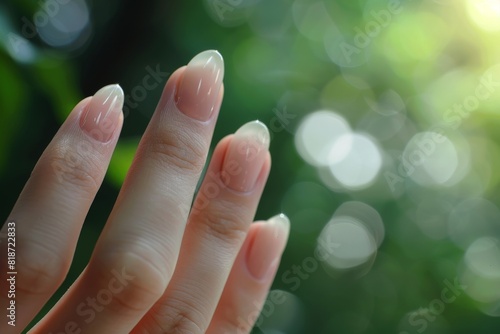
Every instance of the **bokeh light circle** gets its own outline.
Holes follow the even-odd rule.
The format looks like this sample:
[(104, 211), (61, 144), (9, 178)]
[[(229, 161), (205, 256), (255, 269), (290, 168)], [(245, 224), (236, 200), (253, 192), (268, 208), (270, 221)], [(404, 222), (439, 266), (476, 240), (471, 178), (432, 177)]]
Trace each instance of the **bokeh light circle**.
[(40, 37), (46, 44), (55, 47), (67, 47), (72, 45), (77, 42), (81, 43), (80, 38), (90, 23), (90, 15), (88, 7), (84, 0), (75, 0), (59, 4), (57, 1), (47, 2), (35, 13), (33, 19)]
[(337, 140), (345, 134), (350, 133), (350, 127), (346, 120), (341, 116), (331, 111), (321, 110), (308, 115), (301, 123), (297, 131), (295, 138), (295, 144), (298, 152), (305, 161), (314, 166), (328, 166), (330, 163), (331, 150)]
[(466, 264), (471, 271), (478, 275), (483, 277), (500, 279), (500, 245), (499, 240), (491, 237), (483, 237), (476, 240), (470, 245), (466, 251), (464, 258)]
[(431, 131), (418, 133), (412, 137), (406, 146), (399, 163), (411, 179), (422, 186), (430, 186), (445, 185), (453, 177), (459, 166), (459, 158), (457, 149), (452, 141), (447, 137), (442, 134)]
[(330, 168), (332, 174), (345, 188), (355, 190), (366, 188), (374, 182), (380, 171), (383, 163), (382, 154), (381, 150), (372, 138), (364, 134), (356, 133), (350, 133), (340, 137), (331, 148), (329, 156)]
[(376, 242), (377, 246), (381, 245), (384, 239), (385, 235), (385, 229), (382, 218), (376, 209), (365, 203), (358, 201), (348, 201), (339, 206), (335, 212), (334, 217), (350, 217), (354, 218), (359, 222), (363, 224), (369, 231), (373, 237)]
[(325, 226), (318, 239), (318, 253), (326, 255), (321, 257), (326, 264), (336, 269), (343, 270), (357, 267), (368, 261), (377, 252), (377, 244), (371, 233), (363, 224), (353, 217), (345, 216), (339, 216), (334, 218)]

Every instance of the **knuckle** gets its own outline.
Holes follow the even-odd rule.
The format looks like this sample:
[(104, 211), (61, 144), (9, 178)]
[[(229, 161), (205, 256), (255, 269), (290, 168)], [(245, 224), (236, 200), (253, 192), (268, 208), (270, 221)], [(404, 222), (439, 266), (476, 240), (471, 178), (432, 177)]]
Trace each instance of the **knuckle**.
[(149, 308), (155, 300), (159, 298), (162, 294), (152, 291), (151, 287), (145, 286), (142, 281), (137, 281), (132, 280), (129, 285), (124, 288), (122, 292), (113, 295), (113, 300), (116, 302), (113, 304), (114, 310), (121, 314), (131, 314), (143, 312)]
[(156, 327), (162, 332), (176, 334), (202, 334), (206, 332), (203, 329), (207, 323), (202, 314), (197, 309), (194, 302), (191, 303), (187, 301), (194, 299), (191, 297), (186, 297), (184, 301), (177, 298), (170, 298), (168, 301), (168, 305), (163, 305), (162, 308), (164, 312), (158, 311), (154, 314)]
[(187, 313), (179, 313), (176, 317), (172, 319), (172, 323), (170, 328), (165, 332), (175, 334), (201, 334), (206, 333), (201, 330), (195, 322), (191, 319)]
[(72, 184), (78, 187), (94, 192), (99, 188), (100, 183), (100, 179), (99, 175), (103, 174), (102, 168), (93, 154), (91, 144), (83, 141), (74, 146), (66, 143), (59, 143), (52, 147), (48, 153), (43, 157), (42, 162), (39, 167), (35, 169), (34, 173), (40, 173), (44, 176), (48, 175), (55, 178), (57, 181)]
[(251, 324), (246, 321), (243, 323), (238, 320), (238, 316), (242, 316), (241, 315), (236, 313), (234, 317), (227, 317), (224, 319), (226, 323), (224, 329), (224, 334), (229, 333), (250, 333), (252, 329), (253, 325), (254, 324)]
[(70, 264), (69, 261), (64, 259), (50, 251), (41, 247), (37, 247), (32, 245), (29, 249), (19, 252), (19, 257), (17, 264), (19, 274), (17, 277), (17, 289), (29, 295), (41, 295), (54, 293), (63, 282), (69, 269)]
[[(202, 215), (201, 220), (201, 228), (204, 229), (203, 234), (217, 239), (222, 241), (231, 243), (238, 242), (244, 239), (247, 233), (248, 228), (248, 224), (242, 219), (245, 208), (239, 207), (233, 202), (230, 203), (220, 202), (218, 204), (214, 205), (209, 209), (200, 214)], [(230, 210), (227, 209), (229, 206)]]
[(120, 314), (135, 314), (149, 309), (161, 296), (164, 292), (166, 288), (168, 280), (165, 270), (160, 270), (153, 260), (134, 252), (127, 251), (108, 255), (104, 258), (91, 262), (91, 277), (97, 277), (97, 286), (101, 288), (99, 291), (109, 291), (113, 298), (110, 307)]
[(203, 144), (204, 140), (199, 134), (187, 133), (180, 131), (173, 132), (157, 136), (152, 140), (149, 146), (149, 150), (154, 159), (158, 159), (160, 163), (165, 163), (168, 165), (183, 171), (190, 171), (198, 175), (203, 170), (205, 163), (206, 150)]

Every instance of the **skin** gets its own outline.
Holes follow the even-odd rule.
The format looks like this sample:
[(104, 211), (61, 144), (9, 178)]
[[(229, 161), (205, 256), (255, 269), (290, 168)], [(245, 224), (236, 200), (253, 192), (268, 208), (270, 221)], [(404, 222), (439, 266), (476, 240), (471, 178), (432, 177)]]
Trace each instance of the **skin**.
[[(46, 316), (31, 329), (33, 333), (249, 333), (256, 319), (248, 316), (261, 309), (274, 278), (288, 237), (289, 224), (287, 217), (279, 216), (264, 222), (252, 222), (270, 170), (269, 135), (264, 125), (256, 122), (247, 124), (234, 134), (226, 137), (217, 144), (197, 195), (195, 190), (204, 167), (223, 96), (223, 60), (217, 52), (209, 51), (196, 56), (188, 65), (177, 70), (167, 82), (157, 108), (138, 148), (135, 159), (87, 266), (71, 287)], [(15, 328), (4, 319), (0, 323), (0, 333), (21, 333), (63, 282), (70, 266), (85, 217), (102, 182), (123, 123), (123, 93), (117, 85), (105, 87), (93, 96), (82, 100), (73, 110), (39, 160), (2, 229), (0, 269), (0, 291), (9, 291), (7, 251), (9, 227), (15, 225), (16, 251)], [(0, 308), (6, 311), (11, 299), (4, 292), (0, 296)]]

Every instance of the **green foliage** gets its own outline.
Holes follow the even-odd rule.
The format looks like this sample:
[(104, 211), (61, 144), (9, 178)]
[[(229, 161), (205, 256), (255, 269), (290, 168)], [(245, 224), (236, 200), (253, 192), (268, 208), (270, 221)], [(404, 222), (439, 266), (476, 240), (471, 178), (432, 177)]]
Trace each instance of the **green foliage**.
[(118, 143), (116, 147), (111, 161), (108, 169), (107, 178), (112, 184), (118, 188), (120, 188), (124, 181), (128, 171), (132, 163), (139, 142), (139, 138), (129, 138)]

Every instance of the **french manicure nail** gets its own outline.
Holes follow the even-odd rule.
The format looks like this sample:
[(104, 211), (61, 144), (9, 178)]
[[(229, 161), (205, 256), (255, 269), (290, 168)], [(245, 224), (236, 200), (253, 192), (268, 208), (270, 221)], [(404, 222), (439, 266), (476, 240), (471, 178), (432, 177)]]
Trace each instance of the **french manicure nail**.
[(94, 139), (104, 143), (110, 140), (118, 124), (118, 120), (121, 114), (124, 101), (124, 94), (122, 88), (117, 84), (116, 84), (103, 87), (92, 97), (82, 114), (79, 123), (81, 128)]
[(262, 225), (248, 251), (246, 259), (248, 269), (251, 275), (257, 280), (264, 280), (270, 278), (270, 276), (274, 274), (279, 264), (282, 254), (287, 242), (290, 228), (290, 222), (287, 216), (283, 214), (280, 214), (270, 219), (264, 224)]
[(215, 108), (220, 104), (219, 95), (223, 80), (224, 72), (224, 62), (222, 57), (218, 51), (210, 50), (199, 54), (192, 59), (187, 66), (180, 81), (176, 96), (176, 104), (180, 111), (192, 118), (202, 121), (208, 120), (213, 113)]
[(266, 158), (270, 142), (270, 135), (266, 126), (261, 121), (254, 121), (245, 124), (237, 130), (231, 142), (225, 157), (222, 169), (222, 178), (225, 184), (230, 188), (236, 191), (245, 192), (251, 191), (254, 187)]

